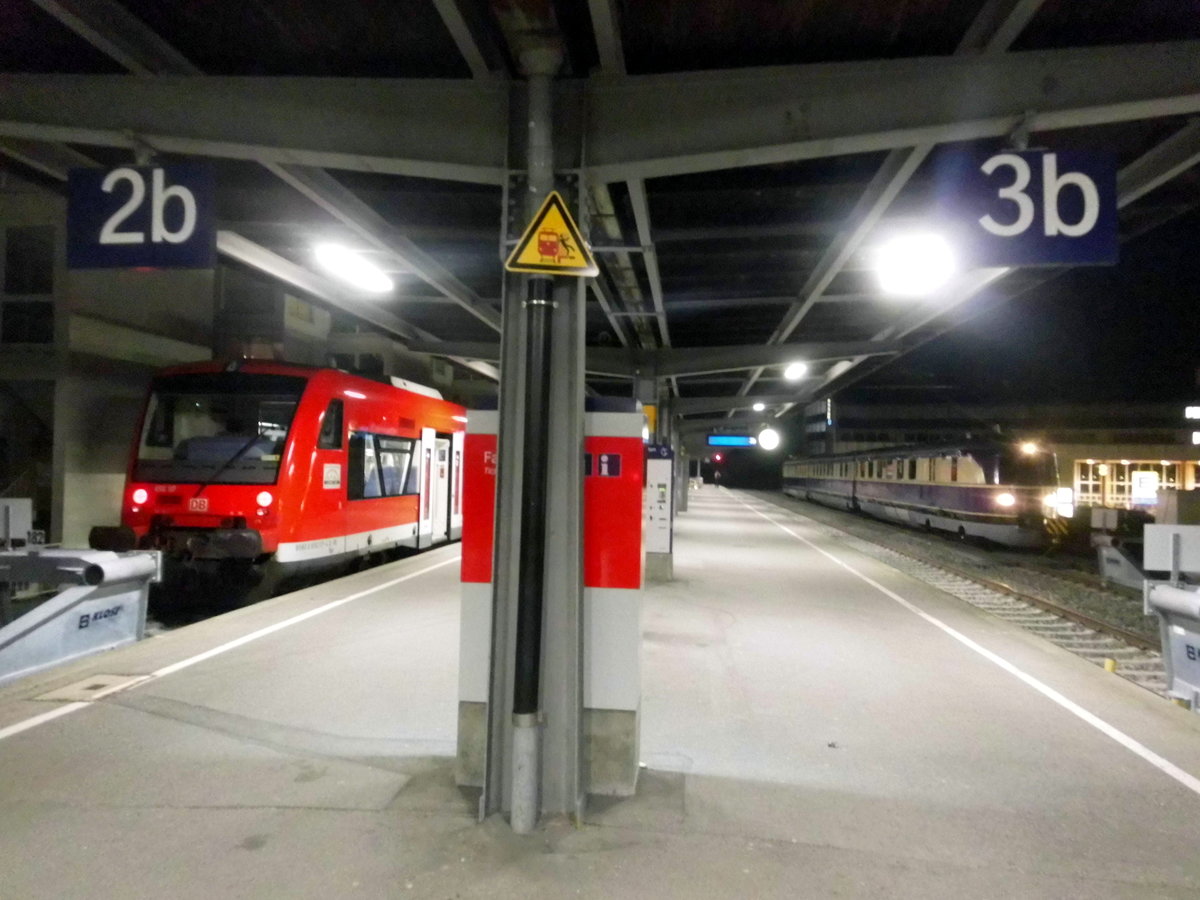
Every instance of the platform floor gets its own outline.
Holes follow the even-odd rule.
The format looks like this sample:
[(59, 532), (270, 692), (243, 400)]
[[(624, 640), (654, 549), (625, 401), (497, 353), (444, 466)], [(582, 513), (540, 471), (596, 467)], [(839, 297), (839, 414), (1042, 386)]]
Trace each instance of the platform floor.
[[(0, 898), (425, 897), (1195, 897), (1200, 895), (1200, 718), (840, 544), (836, 532), (744, 494), (706, 487), (677, 520), (675, 582), (648, 587), (644, 620), (643, 780), (637, 798), (593, 801), (583, 828), (555, 820), (527, 839), (514, 836), (501, 821), (475, 824), (473, 795), (452, 781), (457, 661), (457, 548), (442, 549), (329, 586), (283, 597), (0, 690)], [(37, 699), (60, 687), (108, 683), (102, 675), (145, 679), (86, 701)]]

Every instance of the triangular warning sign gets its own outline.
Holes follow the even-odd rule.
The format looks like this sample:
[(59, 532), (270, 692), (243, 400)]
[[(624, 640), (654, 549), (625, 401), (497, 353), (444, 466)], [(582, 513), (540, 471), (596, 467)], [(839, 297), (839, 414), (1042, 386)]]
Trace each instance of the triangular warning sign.
[(598, 268), (563, 200), (557, 191), (551, 191), (505, 263), (506, 271), (578, 276), (594, 276), (598, 274)]

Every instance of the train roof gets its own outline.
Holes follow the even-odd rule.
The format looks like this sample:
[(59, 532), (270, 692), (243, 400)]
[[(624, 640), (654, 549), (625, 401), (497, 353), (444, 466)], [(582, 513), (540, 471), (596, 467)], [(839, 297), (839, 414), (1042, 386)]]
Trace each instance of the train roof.
[[(880, 458), (933, 457), (951, 455), (984, 455), (1016, 450), (1021, 442), (1014, 440), (988, 439), (967, 439), (959, 442), (945, 442), (923, 445), (902, 445), (836, 454), (804, 457), (791, 457), (788, 461), (830, 462)], [(1039, 453), (1047, 453), (1051, 451), (1040, 447)]]

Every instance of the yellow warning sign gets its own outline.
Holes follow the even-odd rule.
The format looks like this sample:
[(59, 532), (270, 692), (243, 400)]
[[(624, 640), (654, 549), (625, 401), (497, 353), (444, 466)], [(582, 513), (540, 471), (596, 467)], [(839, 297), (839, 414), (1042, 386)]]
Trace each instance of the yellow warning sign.
[(507, 271), (577, 276), (596, 276), (598, 268), (563, 200), (557, 191), (552, 191), (546, 199), (504, 265)]

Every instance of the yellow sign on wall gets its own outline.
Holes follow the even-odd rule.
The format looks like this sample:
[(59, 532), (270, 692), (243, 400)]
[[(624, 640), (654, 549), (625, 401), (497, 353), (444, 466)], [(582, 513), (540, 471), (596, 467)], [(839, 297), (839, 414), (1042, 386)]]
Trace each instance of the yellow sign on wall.
[(505, 267), (508, 271), (577, 276), (596, 276), (598, 268), (563, 200), (557, 191), (552, 191), (546, 199), (506, 261)]

